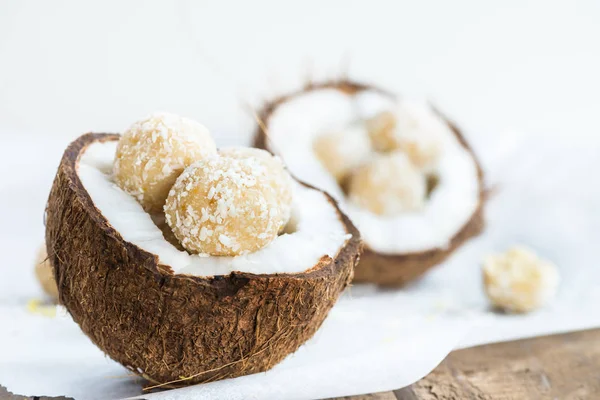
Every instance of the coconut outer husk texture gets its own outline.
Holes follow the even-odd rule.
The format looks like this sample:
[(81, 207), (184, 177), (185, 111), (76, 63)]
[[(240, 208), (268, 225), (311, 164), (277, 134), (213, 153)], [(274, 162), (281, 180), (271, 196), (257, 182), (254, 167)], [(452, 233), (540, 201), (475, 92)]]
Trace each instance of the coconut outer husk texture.
[(53, 265), (61, 303), (65, 306), (86, 335), (111, 358), (156, 384), (172, 387), (240, 376), (268, 370), (296, 349), (316, 332), (342, 291), (350, 282), (362, 248), (359, 233), (332, 198), (328, 197), (352, 237), (335, 258), (325, 256), (312, 268), (303, 273), (263, 275), (236, 272), (223, 276), (200, 277), (173, 273), (169, 267), (158, 263), (158, 257), (124, 240), (101, 214), (84, 188), (77, 174), (77, 163), (82, 150), (95, 141), (118, 140), (119, 136), (112, 134), (86, 134), (71, 144), (64, 153), (47, 203), (46, 234), (50, 261)]
[[(484, 186), (483, 171), (472, 149), (457, 126), (446, 117), (438, 110), (434, 108), (435, 112), (446, 121), (449, 127), (460, 143), (471, 155), (476, 165), (480, 190), (478, 206), (466, 223), (461, 228), (449, 241), (449, 246), (442, 248), (434, 248), (423, 251), (398, 254), (380, 253), (371, 249), (365, 243), (365, 248), (359, 264), (355, 269), (353, 282), (361, 283), (374, 283), (382, 286), (399, 287), (421, 276), (432, 267), (443, 262), (459, 247), (469, 239), (474, 237), (481, 233), (484, 227), (484, 207), (487, 196)], [(301, 90), (278, 98), (265, 104), (259, 113), (258, 118), (267, 130), (267, 135), (261, 126), (255, 127), (254, 146), (276, 153), (276, 149), (270, 148), (268, 136), (269, 119), (278, 106), (298, 96), (314, 90), (325, 89), (337, 89), (348, 94), (353, 94), (367, 90), (372, 90), (393, 98), (394, 95), (382, 89), (369, 85), (344, 80), (321, 83), (310, 82)]]

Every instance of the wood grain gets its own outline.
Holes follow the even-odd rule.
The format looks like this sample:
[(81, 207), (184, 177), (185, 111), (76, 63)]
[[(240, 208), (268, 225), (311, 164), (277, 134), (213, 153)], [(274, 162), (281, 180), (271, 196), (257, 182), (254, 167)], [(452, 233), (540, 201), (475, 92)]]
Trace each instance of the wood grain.
[(416, 383), (406, 388), (391, 392), (343, 398), (347, 400), (459, 400), (465, 399), (482, 400), (548, 399), (572, 400), (579, 399), (600, 399), (600, 329), (590, 330), (474, 347), (453, 352), (430, 374)]

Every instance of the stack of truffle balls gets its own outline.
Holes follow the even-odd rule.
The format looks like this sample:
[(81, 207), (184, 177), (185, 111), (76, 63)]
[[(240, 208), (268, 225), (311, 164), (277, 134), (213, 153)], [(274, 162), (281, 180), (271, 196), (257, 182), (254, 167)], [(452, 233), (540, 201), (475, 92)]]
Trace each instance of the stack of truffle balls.
[(208, 129), (195, 121), (166, 113), (158, 113), (133, 124), (122, 136), (117, 148), (114, 165), (114, 179), (120, 188), (134, 196), (155, 221), (166, 220), (168, 233), (162, 228), (166, 238), (190, 253), (217, 256), (234, 256), (257, 251), (272, 242), (286, 225), (290, 217), (292, 205), (292, 179), (279, 158), (263, 150), (242, 147), (217, 149)]
[(446, 123), (426, 105), (417, 102), (401, 101), (394, 110), (383, 111), (364, 121), (355, 122), (348, 126), (323, 132), (318, 135), (313, 145), (317, 157), (328, 171), (346, 191), (350, 202), (375, 214), (382, 216), (394, 216), (407, 212), (413, 212), (422, 210), (429, 194), (435, 185), (437, 167), (443, 153), (443, 136), (452, 135)]

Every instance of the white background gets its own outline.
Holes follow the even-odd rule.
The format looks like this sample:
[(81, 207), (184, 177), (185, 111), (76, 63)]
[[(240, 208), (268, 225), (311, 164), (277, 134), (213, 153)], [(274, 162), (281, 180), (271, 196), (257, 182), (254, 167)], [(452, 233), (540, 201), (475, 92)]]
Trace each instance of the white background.
[(597, 114), (600, 109), (600, 2), (590, 1), (332, 1), (310, 0), (292, 2), (271, 0), (237, 1), (34, 1), (0, 1), (0, 126), (14, 132), (45, 132), (71, 138), (87, 130), (121, 130), (137, 117), (161, 109), (197, 118), (214, 130), (233, 136), (248, 127), (239, 104), (267, 97), (302, 81), (311, 70), (318, 76), (337, 77), (349, 66), (350, 75), (387, 86), (401, 93), (429, 95), (460, 122), (476, 132), (501, 132), (508, 127), (549, 134), (566, 134), (580, 136), (600, 130)]

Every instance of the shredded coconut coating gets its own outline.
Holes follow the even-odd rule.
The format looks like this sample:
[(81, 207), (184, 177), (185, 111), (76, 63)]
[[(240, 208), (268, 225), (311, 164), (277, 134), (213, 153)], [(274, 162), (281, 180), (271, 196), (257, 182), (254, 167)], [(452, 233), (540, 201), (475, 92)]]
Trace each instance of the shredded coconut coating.
[(405, 152), (416, 166), (426, 171), (433, 171), (441, 158), (443, 148), (442, 137), (451, 133), (446, 123), (425, 104), (414, 103), (402, 101), (395, 111), (383, 111), (367, 121), (368, 130), (373, 146), (377, 151), (386, 152), (397, 150)]
[(220, 256), (233, 256), (253, 252), (262, 248), (274, 240), (289, 218), (289, 212), (283, 209), (277, 188), (273, 185), (264, 162), (255, 157), (239, 158), (215, 156), (194, 163), (183, 172), (171, 189), (164, 208), (166, 219), (173, 232), (184, 248), (190, 252)]
[(349, 181), (349, 197), (351, 202), (372, 212), (379, 215), (391, 216), (406, 212), (417, 211), (423, 207), (426, 199), (426, 176), (416, 168), (403, 152), (394, 152), (376, 156), (367, 164), (359, 168)]
[(555, 295), (560, 280), (557, 268), (551, 263), (541, 259), (533, 252), (523, 247), (515, 247), (503, 254), (491, 255), (484, 260), (482, 272), (484, 285), (486, 293), (493, 305), (506, 311), (522, 313), (531, 311), (545, 304)]
[(366, 128), (363, 126), (354, 125), (343, 129), (331, 130), (323, 133), (317, 136), (313, 143), (313, 149), (317, 157), (330, 174), (334, 176), (338, 182), (342, 181), (351, 171), (360, 165), (369, 158), (372, 152), (372, 148)]
[(391, 111), (382, 111), (366, 121), (367, 126), (370, 139), (375, 150), (382, 152), (392, 151), (398, 148), (398, 143), (396, 135), (396, 115)]
[(235, 158), (240, 160), (252, 158), (258, 163), (262, 163), (265, 169), (265, 175), (270, 184), (277, 192), (279, 206), (283, 214), (283, 219), (287, 222), (291, 214), (293, 195), (293, 188), (291, 176), (280, 157), (273, 155), (267, 151), (261, 149), (244, 147), (228, 147), (219, 149), (219, 154), (223, 157)]
[(177, 178), (187, 166), (196, 161), (215, 154), (216, 146), (207, 128), (193, 120), (166, 113), (157, 113), (133, 124), (123, 135), (119, 142), (115, 156), (114, 169), (115, 180), (119, 187), (134, 196), (147, 212), (160, 212), (171, 188)]

